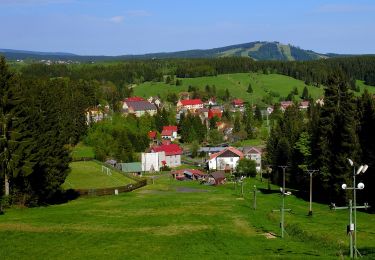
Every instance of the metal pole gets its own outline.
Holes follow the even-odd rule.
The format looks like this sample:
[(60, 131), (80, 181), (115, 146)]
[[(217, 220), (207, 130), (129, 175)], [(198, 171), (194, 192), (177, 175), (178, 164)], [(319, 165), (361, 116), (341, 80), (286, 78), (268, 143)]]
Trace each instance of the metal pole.
[(284, 216), (285, 200), (285, 171), (286, 167), (282, 167), (283, 171), (283, 183), (282, 200), (282, 210), (281, 215), (282, 213), (281, 218), (281, 224), (282, 238), (284, 238)]
[(241, 195), (243, 198), (244, 194), (244, 184), (242, 180), (241, 182)]
[(352, 200), (349, 200), (349, 228), (350, 242), (349, 240), (350, 244), (350, 258), (354, 259), (353, 258), (353, 240), (352, 223), (352, 213), (353, 209), (352, 204)]
[(253, 205), (254, 211), (256, 208), (256, 194), (257, 190), (256, 189), (256, 185), (254, 185), (253, 196)]
[(309, 211), (309, 216), (312, 216), (312, 172), (308, 173), (310, 174), (310, 196)]
[(354, 190), (353, 191), (354, 209), (354, 229), (353, 242), (354, 252), (354, 256), (357, 257), (356, 237), (356, 231), (357, 227), (356, 220), (356, 178), (355, 165), (353, 168), (353, 186)]

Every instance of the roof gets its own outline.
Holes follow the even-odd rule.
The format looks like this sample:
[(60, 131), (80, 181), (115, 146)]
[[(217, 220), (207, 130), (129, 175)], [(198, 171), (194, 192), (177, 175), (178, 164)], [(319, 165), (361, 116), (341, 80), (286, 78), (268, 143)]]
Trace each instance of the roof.
[(156, 131), (149, 131), (148, 133), (148, 137), (152, 139), (154, 139), (156, 137), (157, 133)]
[(260, 148), (252, 147), (244, 147), (243, 149), (243, 153), (248, 154), (260, 154), (262, 153)]
[(153, 147), (152, 150), (154, 152), (162, 152), (164, 151), (166, 156), (175, 155), (181, 155), (182, 153), (182, 148), (177, 144), (164, 144), (162, 145)]
[(120, 169), (124, 172), (132, 173), (135, 172), (140, 172), (142, 171), (141, 162), (134, 162), (130, 163), (120, 163), (121, 167)]
[(211, 176), (216, 180), (225, 179), (225, 175), (224, 172), (220, 171), (215, 171), (217, 172), (213, 172), (209, 175)]
[(131, 107), (134, 111), (140, 111), (153, 110), (157, 110), (156, 106), (153, 104), (147, 101), (128, 101), (126, 102), (129, 108)]
[(281, 107), (286, 108), (294, 104), (293, 103), (292, 101), (281, 101), (280, 103)]
[(243, 104), (243, 100), (241, 99), (235, 99), (231, 102), (236, 105), (240, 105)]
[(212, 152), (210, 153), (215, 152), (219, 152), (227, 148), (225, 147), (202, 147), (198, 149), (198, 152), (205, 152), (207, 153)]
[(174, 174), (181, 175), (185, 173), (191, 173), (193, 175), (204, 175), (206, 174), (201, 171), (197, 169), (181, 169), (179, 170), (175, 170), (170, 173)]
[(222, 111), (219, 109), (210, 109), (208, 112), (208, 118), (210, 119), (216, 116), (219, 118), (223, 117), (222, 116)]
[(163, 131), (166, 130), (172, 131), (173, 132), (177, 132), (177, 126), (171, 125), (167, 126), (163, 126)]
[(202, 104), (203, 106), (203, 101), (202, 103), (201, 99), (188, 99), (186, 100), (182, 100), (180, 101), (183, 106), (194, 105), (200, 105)]
[(172, 133), (174, 133), (170, 130), (166, 130), (164, 128), (161, 134), (161, 136), (172, 136)]
[(145, 101), (145, 99), (141, 97), (134, 96), (134, 97), (125, 98), (124, 101), (124, 102), (133, 101)]
[(243, 157), (243, 153), (237, 149), (233, 147), (227, 147), (227, 148), (217, 153), (215, 153), (211, 155), (209, 160), (211, 160), (217, 157), (218, 157), (223, 154), (227, 151), (229, 151), (235, 154), (239, 157), (241, 158)]

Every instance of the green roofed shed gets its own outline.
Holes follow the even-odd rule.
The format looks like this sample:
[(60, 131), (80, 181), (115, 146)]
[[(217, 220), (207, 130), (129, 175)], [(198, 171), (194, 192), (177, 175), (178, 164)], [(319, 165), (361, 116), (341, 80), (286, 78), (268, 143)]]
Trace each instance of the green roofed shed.
[(141, 162), (133, 162), (131, 163), (118, 163), (118, 168), (122, 171), (126, 173), (136, 173), (140, 174), (142, 171)]

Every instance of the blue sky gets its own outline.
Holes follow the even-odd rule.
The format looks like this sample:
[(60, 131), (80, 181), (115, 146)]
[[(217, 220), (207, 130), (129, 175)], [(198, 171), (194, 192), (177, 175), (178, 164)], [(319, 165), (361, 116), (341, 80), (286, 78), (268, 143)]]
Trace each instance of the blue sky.
[(375, 53), (375, 0), (349, 0), (265, 0), (261, 1), (245, 0), (217, 1), (211, 0), (124, 0), (120, 1), (104, 0), (0, 0), (0, 48), (5, 48), (42, 51), (61, 51), (87, 55), (109, 55), (132, 54), (193, 49), (204, 49), (254, 41), (277, 41), (324, 53), (328, 52), (361, 54), (366, 53)]

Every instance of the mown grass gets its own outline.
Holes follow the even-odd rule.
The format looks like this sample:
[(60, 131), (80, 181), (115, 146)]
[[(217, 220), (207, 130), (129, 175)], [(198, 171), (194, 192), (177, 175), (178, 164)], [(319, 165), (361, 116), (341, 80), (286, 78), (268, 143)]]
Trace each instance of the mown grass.
[[(0, 259), (7, 259), (104, 259), (280, 259), (300, 259), (304, 258), (337, 259), (343, 254), (347, 254), (347, 238), (346, 233), (347, 211), (329, 211), (328, 206), (313, 203), (314, 217), (307, 217), (308, 203), (293, 196), (286, 197), (286, 206), (292, 209), (292, 213), (286, 213), (287, 234), (284, 240), (279, 237), (267, 239), (263, 233), (270, 232), (279, 234), (279, 214), (271, 211), (280, 207), (280, 195), (276, 193), (269, 194), (257, 193), (257, 210), (252, 210), (252, 188), (255, 183), (259, 188), (268, 186), (253, 179), (247, 181), (245, 185), (245, 195), (243, 199), (231, 183), (218, 187), (209, 187), (193, 182), (178, 182), (166, 176), (155, 179), (155, 184), (144, 187), (136, 191), (115, 196), (83, 198), (60, 205), (28, 209), (9, 209), (0, 219)], [(367, 259), (374, 257), (375, 238), (374, 233), (374, 216), (358, 212), (358, 248), (362, 253), (367, 250)], [(372, 250), (372, 255), (368, 254)]]
[(115, 170), (111, 170), (111, 175), (107, 175), (107, 173), (102, 171), (102, 165), (94, 161), (80, 161), (70, 163), (71, 171), (66, 179), (65, 183), (63, 184), (63, 188), (68, 189), (84, 189), (105, 188), (123, 186), (133, 182), (133, 181)]

